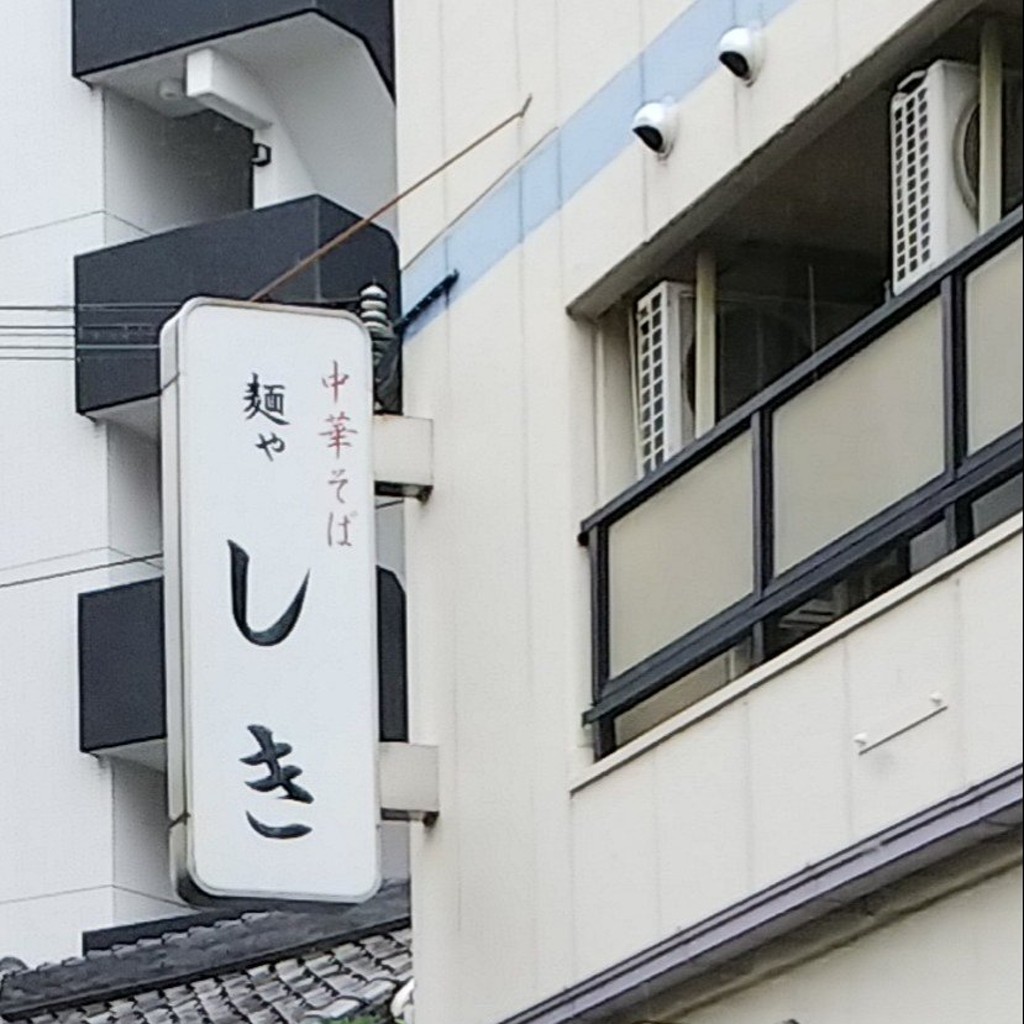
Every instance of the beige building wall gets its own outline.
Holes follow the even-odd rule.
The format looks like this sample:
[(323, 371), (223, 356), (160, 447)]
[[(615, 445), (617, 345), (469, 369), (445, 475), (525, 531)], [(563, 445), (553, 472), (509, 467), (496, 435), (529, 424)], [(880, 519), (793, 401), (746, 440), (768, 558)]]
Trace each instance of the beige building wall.
[[(658, 727), (586, 771), (572, 789), (575, 964), (580, 976), (596, 971), (918, 811), (1020, 762), (1021, 654), (1013, 639), (1020, 620), (1020, 517), (1016, 518), (799, 645)], [(932, 694), (941, 698), (943, 710), (876, 748), (872, 744), (933, 711)]]
[(1019, 866), (999, 871), (949, 895), (926, 902), (909, 913), (898, 914), (883, 927), (852, 938), (808, 961), (783, 971), (767, 972), (760, 981), (735, 993), (686, 1010), (663, 1009), (653, 1018), (661, 1024), (761, 1024), (767, 1022), (837, 1022), (882, 1021), (894, 1024), (958, 1024), (964, 1021), (1010, 1024), (1021, 1020), (1022, 1002), (1019, 974), (1022, 950), (1020, 925), (1021, 871)]
[[(481, 1024), (502, 1019), (793, 871), (1020, 760), (1020, 518), (1006, 525), (596, 765), (580, 717), (590, 701), (589, 568), (575, 533), (602, 500), (596, 430), (597, 329), (586, 316), (608, 305), (624, 267), (634, 278), (667, 227), (728, 172), (791, 123), (893, 35), (946, 26), (964, 6), (918, 0), (794, 0), (768, 22), (765, 72), (751, 90), (716, 70), (682, 99), (677, 151), (664, 163), (628, 144), (477, 280), (456, 286), (449, 307), (406, 339), (405, 412), (435, 421), (435, 489), (427, 503), (406, 508), (412, 740), (440, 747), (442, 815), (434, 826), (414, 829), (412, 852), (418, 1024)], [(401, 205), (399, 222), (407, 279), (435, 284), (444, 272), (437, 241), (571, 122), (573, 114), (691, 5), (665, 0), (527, 0), (482, 6), (469, 0), (420, 0), (396, 5), (400, 184), (408, 184), (533, 97), (526, 117)], [(897, 740), (859, 756), (853, 737), (887, 730), (927, 709), (932, 693), (941, 693), (946, 708)], [(627, 134), (629, 111), (606, 131)]]

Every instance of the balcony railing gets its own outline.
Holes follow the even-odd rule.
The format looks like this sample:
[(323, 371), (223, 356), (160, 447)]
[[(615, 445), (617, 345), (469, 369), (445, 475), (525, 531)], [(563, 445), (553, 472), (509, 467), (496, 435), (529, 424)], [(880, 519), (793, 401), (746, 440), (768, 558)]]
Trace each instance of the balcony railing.
[[(92, 414), (109, 407), (153, 397), (159, 393), (159, 333), (162, 323), (192, 296), (203, 295), (244, 299), (359, 219), (358, 215), (317, 195), (223, 217), (80, 255), (75, 260), (76, 308), (76, 404), (79, 412)], [(391, 317), (397, 316), (399, 301), (397, 247), (388, 230), (374, 224), (274, 293), (274, 301), (299, 304), (336, 305), (354, 304), (361, 289), (371, 282), (380, 283), (391, 297)]]
[(942, 550), (954, 550), (972, 537), (971, 503), (1021, 472), (1021, 208), (911, 289), (888, 302), (717, 424), (713, 429), (583, 522), (580, 537), (591, 559), (593, 703), (584, 720), (595, 725), (598, 757), (616, 747), (616, 718), (724, 653), (741, 651), (743, 668), (770, 658), (769, 626), (868, 562), (930, 529), (940, 532)]

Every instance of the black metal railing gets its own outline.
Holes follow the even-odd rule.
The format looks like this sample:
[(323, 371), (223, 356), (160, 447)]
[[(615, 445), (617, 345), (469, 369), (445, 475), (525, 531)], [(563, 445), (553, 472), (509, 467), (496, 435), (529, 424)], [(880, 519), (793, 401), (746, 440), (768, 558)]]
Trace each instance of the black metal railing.
[[(617, 746), (615, 723), (618, 716), (742, 642), (748, 643), (748, 665), (760, 664), (774, 653), (766, 639), (768, 625), (897, 543), (905, 543), (928, 528), (944, 529), (944, 550), (953, 550), (971, 538), (970, 502), (1022, 472), (1022, 434), (1019, 420), (993, 437), (969, 438), (968, 279), (1022, 237), (1021, 207), (922, 280), (876, 310), (751, 399), (648, 476), (626, 490), (582, 523), (579, 540), (588, 547), (591, 569), (593, 703), (583, 720), (595, 726), (595, 748), (601, 757)], [(849, 362), (852, 357), (890, 336), (917, 312), (937, 323), (942, 336), (935, 339), (936, 359), (941, 350), (941, 416), (936, 412), (936, 469), (859, 522), (814, 549), (779, 563), (776, 519), (781, 508), (778, 482), (777, 419), (793, 400)], [(653, 498), (698, 479), (689, 475), (731, 446), (723, 459), (751, 474), (732, 492), (749, 504), (749, 537), (721, 556), (750, 553), (749, 586), (740, 594), (637, 659), (617, 657), (613, 647), (611, 556), (616, 530), (633, 513), (648, 511)], [(661, 509), (659, 529), (668, 521), (676, 533), (664, 536), (665, 569), (656, 564), (656, 573), (685, 571), (685, 566), (672, 563), (673, 545), (696, 524), (674, 520)], [(999, 305), (1019, 309), (1022, 298), (1019, 269), (1008, 294), (998, 293)], [(628, 596), (636, 601), (637, 580)], [(905, 439), (893, 437), (894, 448)]]

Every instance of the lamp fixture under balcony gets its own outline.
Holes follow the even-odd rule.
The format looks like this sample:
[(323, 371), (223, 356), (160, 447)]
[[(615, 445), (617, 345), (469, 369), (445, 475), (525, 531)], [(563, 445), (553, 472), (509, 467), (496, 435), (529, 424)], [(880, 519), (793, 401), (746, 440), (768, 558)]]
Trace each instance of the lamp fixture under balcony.
[(157, 94), (162, 101), (167, 102), (176, 102), (185, 98), (185, 90), (183, 81), (176, 78), (165, 78), (160, 80), (157, 86)]

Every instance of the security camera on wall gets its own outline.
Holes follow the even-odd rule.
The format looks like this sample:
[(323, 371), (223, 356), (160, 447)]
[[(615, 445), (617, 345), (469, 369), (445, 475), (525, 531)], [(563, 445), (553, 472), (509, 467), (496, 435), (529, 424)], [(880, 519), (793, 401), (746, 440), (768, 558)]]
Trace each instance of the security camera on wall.
[(757, 76), (763, 62), (763, 36), (761, 31), (756, 25), (732, 28), (721, 37), (718, 47), (718, 59), (730, 72), (746, 84), (751, 84)]
[(661, 158), (667, 157), (671, 150), (675, 140), (676, 128), (676, 111), (671, 99), (647, 103), (639, 109), (633, 119), (631, 130), (645, 146)]

